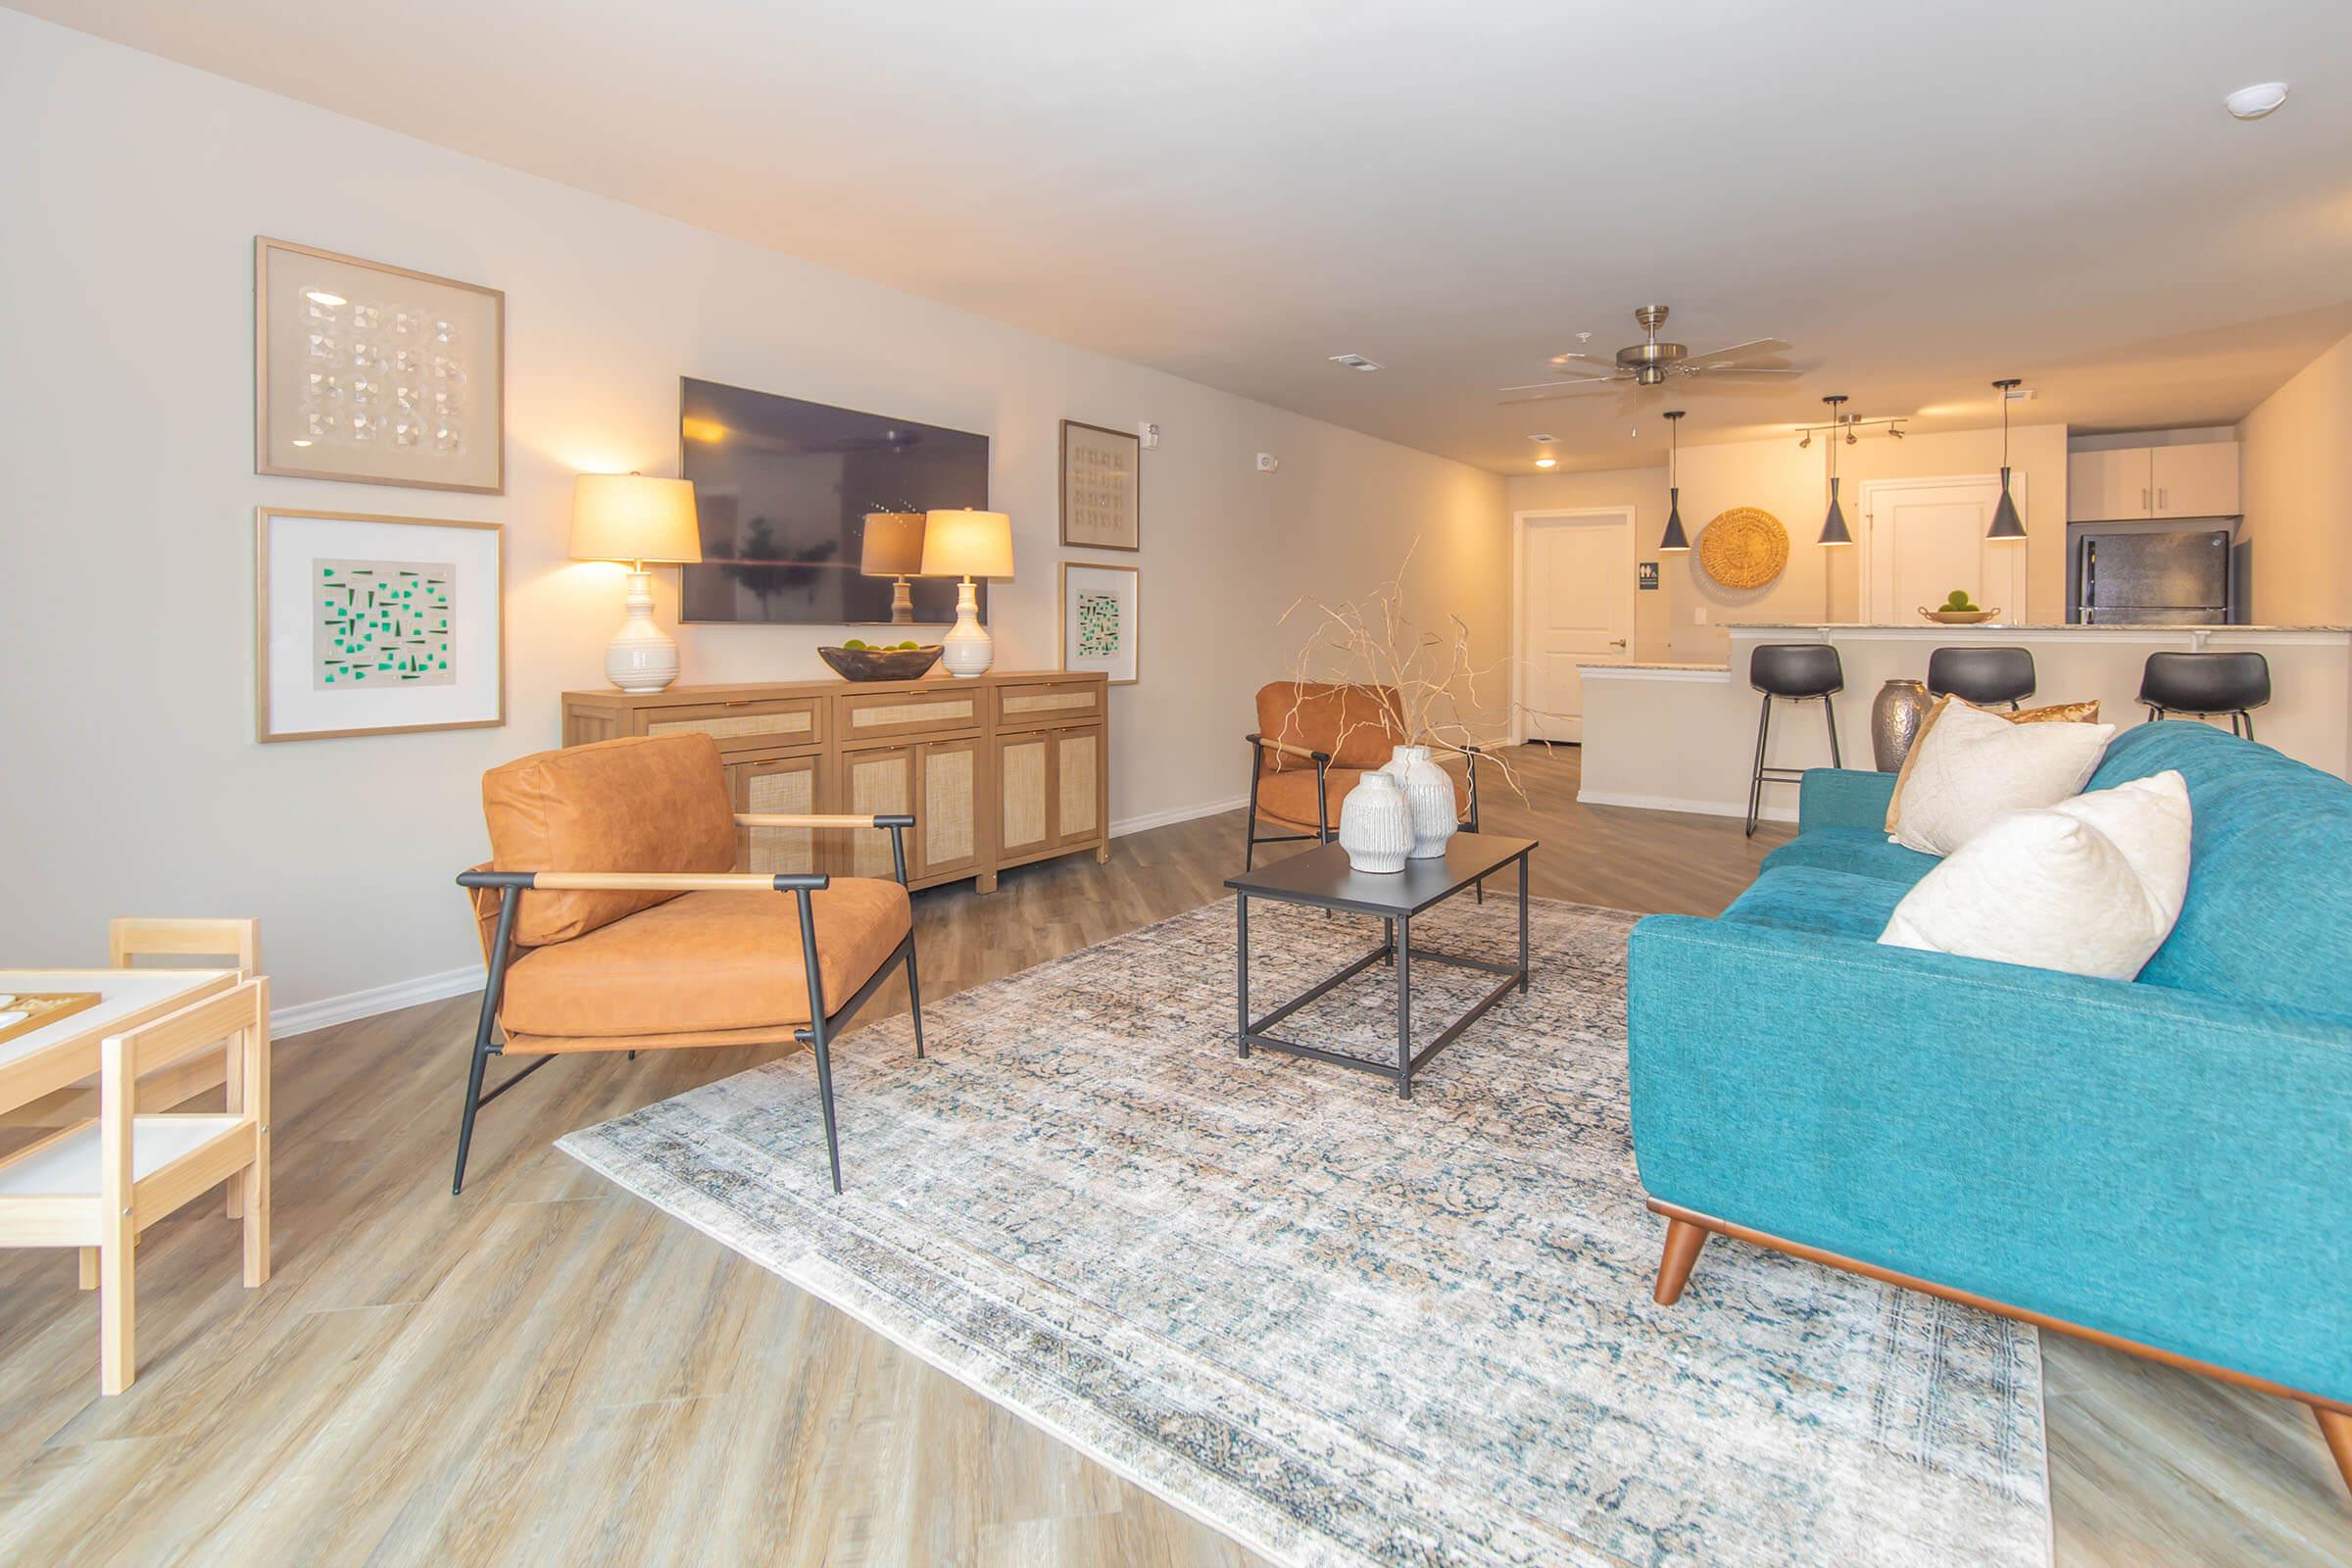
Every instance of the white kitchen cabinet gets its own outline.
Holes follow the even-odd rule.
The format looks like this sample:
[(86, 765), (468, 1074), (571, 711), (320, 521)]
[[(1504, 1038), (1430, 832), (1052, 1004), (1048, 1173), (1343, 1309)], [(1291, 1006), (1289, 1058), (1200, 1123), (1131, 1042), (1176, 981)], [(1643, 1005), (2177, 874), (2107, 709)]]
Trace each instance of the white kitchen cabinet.
[(2173, 446), (2134, 447), (2072, 453), (2069, 458), (2068, 518), (2072, 522), (2232, 515), (2238, 514), (2238, 443), (2229, 441)]
[(2151, 480), (2154, 493), (2153, 516), (2231, 516), (2239, 513), (2239, 449), (2234, 441), (2151, 448)]

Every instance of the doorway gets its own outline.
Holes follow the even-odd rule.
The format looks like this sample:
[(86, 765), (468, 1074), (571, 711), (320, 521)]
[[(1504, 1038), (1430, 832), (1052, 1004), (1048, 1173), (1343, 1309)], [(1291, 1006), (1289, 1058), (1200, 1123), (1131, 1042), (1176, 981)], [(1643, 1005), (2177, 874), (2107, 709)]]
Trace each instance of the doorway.
[[(1873, 624), (1911, 624), (1921, 610), (1940, 606), (1954, 589), (1967, 591), (1978, 605), (2012, 622), (2028, 619), (2026, 551), (2023, 544), (1988, 541), (1985, 536), (2000, 495), (1998, 475), (1961, 476), (1865, 481), (1860, 490), (1865, 525), (1860, 542), (1863, 620)], [(2025, 506), (2025, 474), (2012, 476), (2012, 494), (2022, 513)]]
[(1623, 507), (1520, 513), (1515, 517), (1519, 644), (1514, 682), (1525, 740), (1581, 744), (1584, 707), (1580, 664), (1629, 662), (1635, 618), (1634, 508)]

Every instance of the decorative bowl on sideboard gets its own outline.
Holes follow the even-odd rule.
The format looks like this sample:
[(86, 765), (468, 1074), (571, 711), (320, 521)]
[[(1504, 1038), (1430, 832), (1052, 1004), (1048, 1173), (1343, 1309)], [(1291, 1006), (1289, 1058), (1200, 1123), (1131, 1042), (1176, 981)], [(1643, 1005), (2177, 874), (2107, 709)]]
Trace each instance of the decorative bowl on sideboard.
[(1973, 625), (1991, 621), (2001, 612), (1999, 609), (1984, 610), (1981, 609), (1965, 611), (1932, 610), (1922, 607), (1919, 612), (1928, 619), (1937, 623), (1951, 625)]
[(920, 678), (937, 662), (943, 650), (940, 644), (909, 649), (819, 647), (818, 656), (837, 673), (850, 681), (900, 681)]

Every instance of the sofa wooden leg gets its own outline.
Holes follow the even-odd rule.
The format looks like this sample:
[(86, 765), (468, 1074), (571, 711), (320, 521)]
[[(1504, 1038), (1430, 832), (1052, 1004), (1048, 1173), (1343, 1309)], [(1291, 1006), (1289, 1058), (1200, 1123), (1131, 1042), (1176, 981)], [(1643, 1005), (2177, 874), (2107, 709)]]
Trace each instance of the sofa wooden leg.
[(2313, 1409), (2320, 1427), (2346, 1486), (2352, 1489), (2352, 1413), (2315, 1405)]
[(1683, 1219), (1670, 1219), (1653, 1297), (1658, 1303), (1671, 1306), (1679, 1299), (1709, 1234), (1705, 1228)]

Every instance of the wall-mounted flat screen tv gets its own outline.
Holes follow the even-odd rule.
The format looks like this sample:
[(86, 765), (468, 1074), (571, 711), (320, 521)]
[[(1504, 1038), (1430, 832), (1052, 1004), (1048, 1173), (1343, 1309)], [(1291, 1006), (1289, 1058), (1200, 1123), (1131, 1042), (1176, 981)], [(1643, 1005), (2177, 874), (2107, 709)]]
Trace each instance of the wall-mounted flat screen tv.
[[(981, 435), (684, 377), (681, 384), (681, 472), (695, 487), (704, 562), (684, 567), (682, 617), (687, 621), (837, 625), (888, 624), (894, 580), (859, 573), (866, 514), (988, 507), (990, 439)], [(957, 584), (954, 580), (915, 578), (911, 585), (915, 622), (944, 625), (954, 622)], [(982, 617), (986, 616), (987, 585), (978, 586)]]

